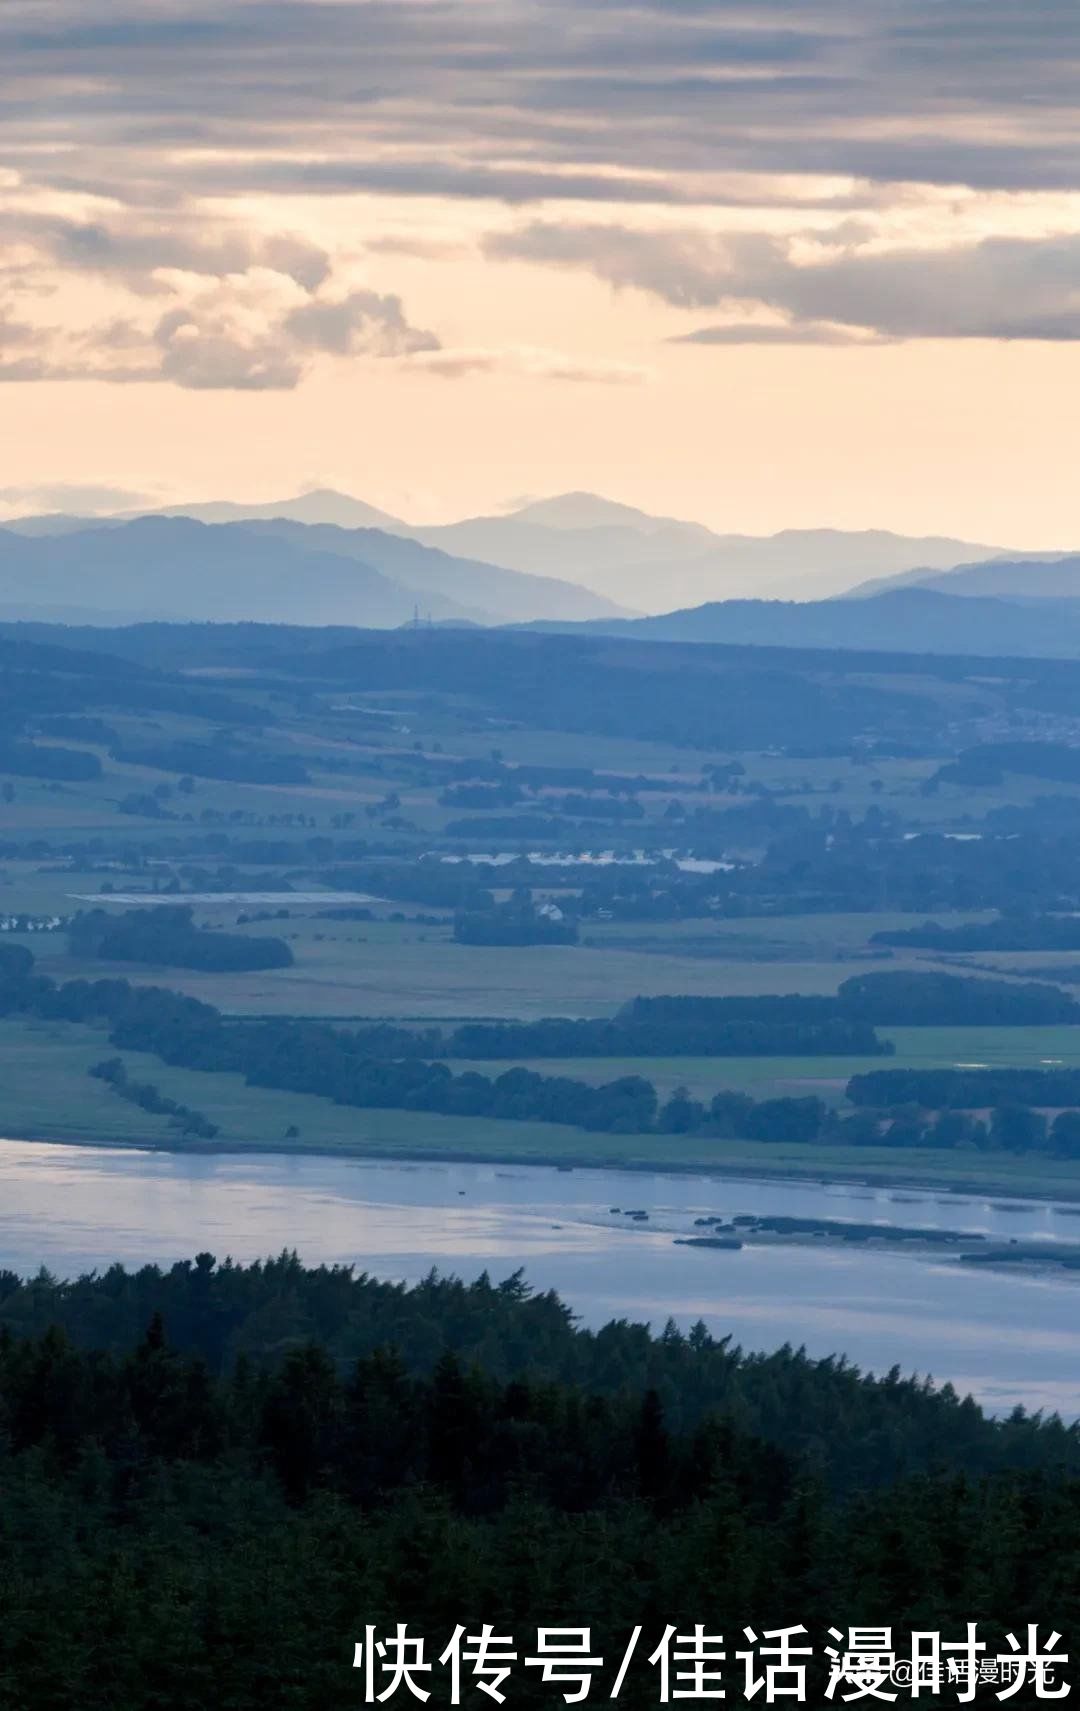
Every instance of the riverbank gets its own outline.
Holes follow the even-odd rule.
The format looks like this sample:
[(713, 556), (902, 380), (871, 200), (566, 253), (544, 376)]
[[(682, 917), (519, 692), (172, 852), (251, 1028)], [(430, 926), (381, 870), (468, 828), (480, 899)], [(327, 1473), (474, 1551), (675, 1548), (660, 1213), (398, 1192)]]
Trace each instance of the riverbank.
[[(334, 1143), (225, 1139), (204, 1143), (143, 1133), (119, 1136), (114, 1130), (62, 1132), (63, 1125), (47, 1134), (6, 1124), (0, 1140), (165, 1153), (185, 1157), (248, 1157), (256, 1155), (357, 1160), (375, 1163), (448, 1164), (539, 1167), (567, 1171), (598, 1169), (634, 1175), (706, 1176), (720, 1181), (796, 1182), (811, 1185), (981, 1196), (1001, 1195), (1017, 1202), (1064, 1202), (1080, 1206), (1080, 1169), (1061, 1161), (1046, 1161), (1049, 1168), (1032, 1173), (1030, 1160), (994, 1154), (995, 1165), (973, 1175), (969, 1154), (963, 1167), (952, 1163), (951, 1155), (926, 1150), (827, 1148), (801, 1144), (713, 1141), (677, 1153), (657, 1144), (674, 1138), (651, 1136), (590, 1136), (554, 1125), (488, 1124), (478, 1118), (472, 1125), (475, 1140), (484, 1128), (544, 1130), (576, 1139), (554, 1147), (506, 1146), (503, 1135), (486, 1146), (449, 1144), (428, 1135), (410, 1141), (341, 1140)], [(377, 1121), (419, 1114), (370, 1111), (355, 1114)]]
[(186, 1155), (264, 1153), (396, 1161), (525, 1165), (805, 1182), (1080, 1202), (1080, 1163), (1033, 1155), (721, 1140), (701, 1135), (601, 1134), (555, 1124), (453, 1116), (417, 1111), (356, 1109), (314, 1096), (247, 1086), (241, 1075), (176, 1068), (147, 1053), (123, 1053), (130, 1077), (155, 1084), (163, 1094), (206, 1115), (220, 1130), (215, 1142), (182, 1140), (163, 1117), (149, 1116), (87, 1072), (111, 1051), (104, 1031), (82, 1025), (8, 1018), (0, 1022), (0, 1130), (12, 1139), (96, 1146), (127, 1146)]

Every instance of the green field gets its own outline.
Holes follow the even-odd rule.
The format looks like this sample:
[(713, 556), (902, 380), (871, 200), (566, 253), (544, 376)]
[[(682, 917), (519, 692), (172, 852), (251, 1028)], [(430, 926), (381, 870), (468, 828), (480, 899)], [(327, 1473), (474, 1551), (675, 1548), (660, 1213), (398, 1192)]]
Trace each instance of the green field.
[[(292, 945), (296, 966), (267, 973), (212, 975), (167, 968), (111, 968), (148, 983), (164, 984), (204, 1000), (231, 1014), (425, 1018), (498, 1017), (535, 1019), (551, 1015), (604, 1016), (637, 995), (655, 993), (705, 994), (789, 991), (832, 992), (852, 968), (843, 963), (715, 963), (708, 959), (580, 946), (532, 947), (523, 953), (514, 949), (464, 946), (454, 943), (447, 928), (391, 923), (341, 923), (299, 919), (253, 927), (251, 932), (280, 932)], [(58, 947), (48, 969), (58, 979), (99, 977), (102, 968), (68, 959)]]
[[(465, 946), (454, 943), (448, 921), (428, 926), (411, 921), (344, 922), (321, 919), (315, 907), (295, 907), (286, 921), (261, 922), (239, 929), (253, 935), (272, 933), (287, 939), (296, 965), (269, 973), (205, 974), (169, 968), (111, 966), (107, 971), (181, 990), (235, 1015), (297, 1015), (343, 1019), (380, 1016), (432, 1019), (475, 1017), (536, 1019), (554, 1015), (603, 1017), (639, 994), (758, 995), (777, 993), (833, 993), (844, 980), (866, 971), (935, 966), (933, 955), (901, 952), (888, 959), (866, 954), (867, 935), (879, 926), (911, 919), (894, 915), (817, 915), (769, 921), (604, 924), (588, 930), (586, 944), (518, 949)], [(63, 936), (26, 941), (57, 979), (98, 977), (105, 969), (69, 958)], [(21, 907), (73, 907), (59, 896), (91, 887), (52, 875), (16, 887), (19, 896), (38, 899)], [(245, 905), (237, 902), (198, 909), (198, 915), (232, 927)]]
[[(865, 1068), (894, 1063), (892, 1059), (820, 1058), (625, 1057), (621, 1058), (541, 1058), (516, 1060), (521, 1066), (542, 1074), (581, 1080), (597, 1086), (625, 1076), (640, 1075), (654, 1084), (662, 1101), (677, 1088), (686, 1088), (692, 1096), (706, 1101), (722, 1089), (744, 1091), (756, 1098), (816, 1094), (830, 1103), (840, 1103), (849, 1077)], [(452, 1060), (454, 1071), (473, 1070), (493, 1077), (516, 1064), (511, 1060)]]
[[(584, 930), (591, 944), (612, 947), (622, 945), (651, 948), (682, 946), (685, 950), (735, 961), (750, 958), (772, 962), (838, 961), (850, 958), (888, 965), (906, 953), (893, 953), (869, 943), (874, 933), (912, 926), (920, 918), (893, 911), (874, 913), (854, 912), (781, 915), (776, 917), (753, 916), (741, 919), (699, 919), (657, 921), (588, 923)], [(947, 912), (939, 918), (953, 926), (991, 919), (991, 912)]]
[[(846, 1084), (851, 1076), (878, 1068), (951, 1068), (960, 1064), (1039, 1068), (1051, 1063), (1080, 1068), (1080, 1026), (996, 1028), (882, 1028), (878, 1032), (896, 1046), (895, 1056), (885, 1057), (677, 1057), (520, 1059), (524, 1067), (550, 1075), (567, 1076), (599, 1085), (625, 1075), (640, 1075), (653, 1082), (662, 1100), (678, 1087), (685, 1087), (695, 1097), (706, 1100), (721, 1089), (743, 1091), (758, 1099), (815, 1094), (831, 1104), (842, 1103)], [(473, 1069), (491, 1076), (510, 1064), (493, 1060), (463, 1062), (455, 1059), (455, 1070)]]
[(880, 1028), (879, 1033), (895, 1045), (895, 1056), (882, 1062), (881, 1067), (946, 1068), (960, 1065), (971, 1066), (1037, 1068), (1053, 1063), (1071, 1067), (1080, 1066), (1080, 1026), (1060, 1025), (1054, 1026), (988, 1027)]
[[(123, 1052), (130, 1077), (153, 1082), (164, 1093), (206, 1114), (221, 1130), (214, 1151), (281, 1150), (374, 1157), (467, 1159), (636, 1169), (689, 1170), (757, 1176), (847, 1179), (1005, 1194), (1080, 1199), (1080, 1164), (1012, 1155), (721, 1141), (702, 1136), (596, 1135), (560, 1125), (451, 1117), (428, 1113), (351, 1110), (316, 1097), (248, 1087), (238, 1075), (172, 1069), (147, 1054)], [(87, 1073), (91, 1065), (113, 1054), (104, 1032), (77, 1024), (5, 1019), (0, 1022), (0, 1135), (60, 1142), (117, 1144), (205, 1151), (179, 1139), (165, 1118), (146, 1115)], [(299, 1137), (285, 1141), (288, 1126), (299, 1128)]]
[[(221, 1130), (215, 1146), (224, 1150), (286, 1148), (290, 1150), (409, 1156), (459, 1156), (464, 1153), (533, 1160), (589, 1152), (599, 1143), (597, 1162), (618, 1157), (625, 1138), (585, 1136), (581, 1131), (554, 1125), (459, 1118), (397, 1110), (368, 1111), (345, 1108), (315, 1096), (248, 1087), (240, 1075), (201, 1072), (168, 1066), (149, 1054), (127, 1051), (122, 1054), (131, 1079), (153, 1082), (164, 1094), (206, 1114)], [(4, 1019), (0, 1024), (0, 1133), (9, 1138), (132, 1144), (194, 1150), (171, 1130), (167, 1119), (142, 1112), (87, 1072), (92, 1065), (116, 1054), (103, 1031), (76, 1024)], [(662, 1154), (663, 1142), (644, 1135), (640, 1142)], [(300, 1129), (299, 1138), (285, 1142), (290, 1125)]]

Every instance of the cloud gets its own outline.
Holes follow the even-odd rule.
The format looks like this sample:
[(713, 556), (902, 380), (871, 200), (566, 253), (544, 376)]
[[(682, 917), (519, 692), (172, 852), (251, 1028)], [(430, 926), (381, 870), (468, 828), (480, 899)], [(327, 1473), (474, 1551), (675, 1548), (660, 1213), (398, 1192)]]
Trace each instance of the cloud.
[(105, 219), (80, 219), (10, 207), (0, 213), (0, 236), (6, 244), (28, 247), (39, 266), (51, 266), (64, 271), (116, 278), (138, 291), (167, 290), (160, 276), (173, 271), (208, 277), (242, 273), (258, 267), (279, 273), (309, 290), (317, 289), (330, 274), (330, 258), (322, 248), (290, 233), (254, 234), (223, 218), (212, 219), (190, 211), (175, 211), (157, 218), (128, 212)]
[[(809, 234), (799, 242), (764, 234), (711, 235), (695, 231), (646, 231), (605, 224), (570, 226), (541, 222), (489, 237), (484, 245), (488, 256), (587, 271), (618, 289), (636, 288), (680, 309), (724, 308), (737, 318), (729, 325), (701, 329), (686, 336), (696, 343), (844, 342), (846, 329), (881, 338), (955, 338), (1080, 340), (1080, 233), (1035, 239), (995, 237), (953, 247), (888, 247), (858, 239), (832, 246)], [(747, 308), (785, 317), (781, 323), (746, 321)]]
[(226, 309), (204, 309), (197, 305), (190, 309), (175, 309), (161, 319), (154, 331), (154, 341), (160, 352), (160, 367), (145, 377), (158, 377), (189, 389), (270, 390), (293, 389), (303, 374), (303, 363), (297, 352), (283, 347), (273, 330), (255, 331), (243, 327)]
[(341, 160), (299, 164), (282, 157), (239, 169), (237, 178), (244, 188), (291, 194), (302, 192), (336, 195), (366, 193), (410, 197), (448, 197), (493, 199), (513, 204), (550, 200), (664, 204), (689, 200), (691, 193), (655, 174), (572, 170), (481, 161), (393, 160)]
[(718, 345), (734, 346), (747, 345), (862, 345), (880, 341), (858, 337), (842, 328), (808, 322), (793, 324), (758, 322), (737, 322), (699, 328), (689, 333), (673, 337), (667, 342), (679, 344)]
[(483, 348), (450, 348), (423, 355), (409, 365), (413, 370), (452, 379), (474, 374), (511, 374), (526, 378), (594, 384), (634, 385), (649, 380), (649, 371), (639, 365), (583, 359), (553, 350), (527, 346), (499, 349)]
[(0, 310), (0, 381), (30, 381), (47, 377), (48, 364), (44, 362), (38, 349), (39, 333), (33, 326), (17, 319), (9, 312)]
[(153, 334), (161, 355), (161, 378), (195, 389), (278, 390), (294, 388), (304, 376), (313, 353), (391, 358), (440, 348), (434, 335), (410, 326), (398, 297), (357, 290), (341, 298), (309, 298), (299, 306), (281, 311), (265, 304), (257, 290), (244, 293), (228, 286), (208, 291), (186, 307), (173, 310), (160, 320)]
[(0, 380), (93, 378), (116, 383), (168, 382), (189, 390), (279, 391), (299, 386), (314, 361), (324, 357), (398, 362), (403, 373), (428, 374), (448, 380), (479, 374), (508, 374), (527, 379), (613, 385), (639, 384), (650, 376), (640, 365), (582, 357), (538, 346), (444, 348), (436, 333), (412, 325), (400, 297), (364, 289), (309, 294), (267, 269), (205, 282), (148, 323), (138, 316), (120, 316), (73, 333), (60, 327), (18, 327), (12, 360), (5, 366), (4, 323), (0, 321)]
[(367, 290), (356, 290), (338, 299), (315, 299), (292, 311), (284, 320), (284, 332), (300, 346), (341, 355), (351, 355), (361, 351), (384, 357), (395, 357), (440, 349), (439, 341), (433, 333), (414, 328), (407, 321), (400, 298), (395, 295), (383, 295)]
[(14, 303), (19, 293), (46, 302), (78, 277), (91, 275), (116, 296), (117, 310), (110, 318), (78, 326), (68, 318), (50, 324), (10, 312), (0, 319), (0, 381), (89, 378), (119, 383), (166, 381), (188, 389), (279, 390), (296, 387), (318, 355), (396, 357), (439, 348), (435, 334), (411, 326), (400, 297), (358, 288), (347, 292), (333, 287), (331, 258), (323, 248), (287, 232), (253, 233), (223, 215), (200, 222), (186, 209), (172, 221), (123, 211), (105, 220), (79, 219), (31, 210), (17, 202), (0, 209), (0, 239), (6, 246), (0, 277)]
[(103, 484), (45, 483), (41, 484), (0, 488), (0, 504), (11, 512), (59, 512), (83, 516), (141, 509), (158, 502), (156, 496)]
[(268, 269), (206, 282), (187, 294), (173, 291), (171, 305), (148, 322), (132, 314), (78, 328), (0, 320), (0, 381), (95, 379), (118, 384), (168, 382), (189, 390), (289, 391), (301, 383), (314, 360), (323, 355), (380, 359), (403, 358), (440, 349), (436, 335), (411, 326), (399, 297), (359, 289), (341, 297), (310, 294)]
[[(941, 206), (945, 189), (1080, 192), (1080, 6), (1069, 0), (665, 0), (233, 0), (113, 0), (98, 18), (83, 0), (10, 0), (0, 11), (5, 97), (0, 106), (0, 287), (58, 301), (57, 325), (45, 325), (39, 300), (0, 323), (0, 379), (83, 377), (250, 390), (294, 388), (320, 360), (389, 360), (446, 376), (493, 371), (615, 383), (641, 370), (543, 350), (489, 351), (484, 343), (443, 351), (438, 332), (413, 325), (399, 297), (353, 277), (336, 246), (269, 226), (268, 198), (424, 197), (538, 206), (533, 222), (487, 239), (485, 256), (581, 270), (711, 320), (680, 335), (694, 344), (838, 344), (907, 337), (1077, 338), (1076, 237), (1015, 237), (1004, 195), (984, 215), (998, 235), (936, 248), (841, 235), (831, 246), (743, 229), (721, 238), (704, 210), (788, 206), (832, 220), (846, 207)], [(411, 254), (439, 264), (426, 231), (416, 240), (349, 230), (353, 253)], [(453, 221), (440, 217), (444, 262), (453, 261)], [(71, 298), (94, 303), (93, 319), (74, 325)]]
[(524, 200), (679, 201), (701, 175), (793, 173), (1003, 189), (1080, 188), (1080, 131), (1074, 99), (1080, 60), (1080, 9), (1070, 0), (735, 0), (240, 0), (225, 9), (203, 0), (111, 0), (107, 21), (89, 22), (85, 0), (11, 1), (0, 9), (0, 40), (7, 104), (0, 112), (0, 142), (16, 143), (43, 182), (92, 185), (121, 200), (157, 183), (160, 202), (193, 191), (224, 196), (267, 188), (304, 194), (347, 190)]

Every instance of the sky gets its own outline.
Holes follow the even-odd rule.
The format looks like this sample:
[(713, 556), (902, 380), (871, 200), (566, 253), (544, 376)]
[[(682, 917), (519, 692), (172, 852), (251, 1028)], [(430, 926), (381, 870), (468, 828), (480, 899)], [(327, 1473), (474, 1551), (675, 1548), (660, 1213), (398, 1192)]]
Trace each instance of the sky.
[(0, 518), (42, 510), (94, 511), (203, 498), (271, 499), (315, 485), (335, 485), (419, 522), (499, 510), (524, 499), (580, 488), (729, 531), (883, 527), (1028, 548), (1080, 547), (1080, 9), (1074, 0), (221, 0), (2, 0), (0, 29)]

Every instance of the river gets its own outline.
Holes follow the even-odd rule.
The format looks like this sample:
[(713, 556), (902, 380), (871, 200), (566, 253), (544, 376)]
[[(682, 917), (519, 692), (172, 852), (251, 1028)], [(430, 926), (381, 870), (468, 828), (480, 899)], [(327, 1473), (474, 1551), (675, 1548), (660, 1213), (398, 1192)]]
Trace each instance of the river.
[[(661, 1328), (669, 1315), (686, 1327), (697, 1318), (753, 1350), (803, 1343), (813, 1355), (845, 1354), (858, 1365), (881, 1373), (894, 1365), (952, 1383), (998, 1413), (1020, 1404), (1080, 1418), (1080, 1278), (1041, 1270), (1019, 1273), (963, 1267), (955, 1260), (880, 1249), (788, 1246), (721, 1251), (675, 1245), (699, 1216), (780, 1213), (963, 1230), (1003, 1238), (1080, 1241), (1080, 1217), (1052, 1204), (836, 1185), (529, 1167), (362, 1161), (301, 1154), (202, 1155), (0, 1141), (0, 1264), (26, 1275), (43, 1265), (66, 1277), (111, 1264), (167, 1263), (203, 1250), (245, 1261), (295, 1247), (307, 1263), (344, 1261), (384, 1278), (416, 1280), (433, 1267), (470, 1278), (486, 1267), (497, 1280), (521, 1265), (533, 1286), (556, 1289), (588, 1326), (625, 1316)], [(648, 1223), (630, 1221), (627, 1210), (648, 1210)]]

